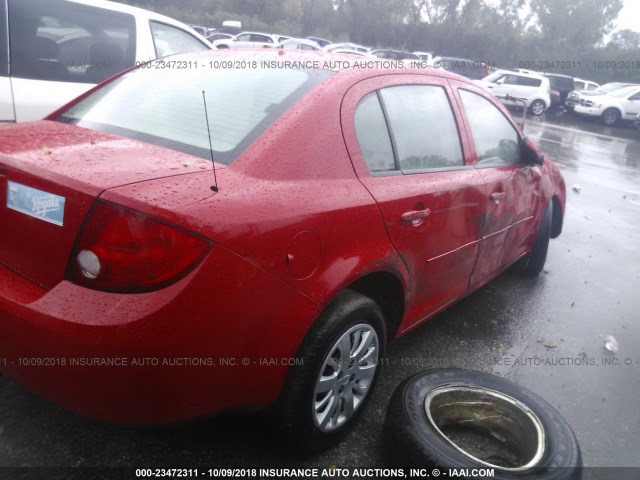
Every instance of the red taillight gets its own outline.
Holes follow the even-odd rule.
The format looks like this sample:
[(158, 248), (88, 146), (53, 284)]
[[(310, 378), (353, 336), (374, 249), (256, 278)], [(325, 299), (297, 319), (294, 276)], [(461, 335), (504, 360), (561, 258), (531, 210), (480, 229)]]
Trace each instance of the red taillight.
[(176, 281), (188, 273), (199, 262), (209, 249), (210, 242), (196, 235), (141, 213), (114, 204), (99, 201), (80, 234), (72, 253), (65, 277), (75, 283), (95, 289), (114, 292), (144, 292), (158, 289)]

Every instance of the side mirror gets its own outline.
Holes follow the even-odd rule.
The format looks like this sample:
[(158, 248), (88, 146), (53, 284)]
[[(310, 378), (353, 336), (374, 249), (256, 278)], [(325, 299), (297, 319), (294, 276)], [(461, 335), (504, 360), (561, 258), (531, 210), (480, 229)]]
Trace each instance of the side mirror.
[(521, 158), (523, 163), (527, 165), (538, 166), (542, 166), (544, 162), (544, 156), (539, 149), (538, 145), (534, 141), (528, 137), (525, 137), (522, 141), (520, 145), (520, 152)]

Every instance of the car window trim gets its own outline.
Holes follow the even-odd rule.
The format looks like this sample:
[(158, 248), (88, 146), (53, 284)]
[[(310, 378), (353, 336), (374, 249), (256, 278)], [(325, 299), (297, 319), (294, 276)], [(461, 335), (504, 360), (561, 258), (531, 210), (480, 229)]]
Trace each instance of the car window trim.
[[(473, 166), (467, 164), (464, 151), (464, 147), (460, 133), (460, 126), (457, 121), (450, 94), (445, 85), (425, 83), (399, 83), (391, 86), (380, 88), (375, 91), (381, 105), (387, 128), (390, 137), (396, 170), (383, 172), (371, 172), (372, 176), (376, 176), (375, 174), (383, 173), (391, 175), (394, 172), (399, 172), (403, 175), (425, 174), (423, 173), (450, 171), (465, 169)], [(402, 86), (429, 86), (442, 88), (445, 92), (446, 97), (453, 117), (454, 125), (456, 126), (458, 141), (462, 158), (463, 165), (446, 167), (436, 167), (424, 169), (418, 169), (407, 171), (401, 169), (398, 156), (395, 139), (389, 121), (387, 110), (383, 99), (380, 92), (385, 88), (394, 88)]]
[(391, 146), (394, 160), (394, 164), (395, 168), (392, 172), (402, 172), (401, 168), (400, 168), (396, 142), (392, 132), (387, 110), (387, 108), (381, 94), (381, 89), (376, 89), (375, 94), (381, 107), (382, 112), (385, 123), (386, 129), (389, 136)]

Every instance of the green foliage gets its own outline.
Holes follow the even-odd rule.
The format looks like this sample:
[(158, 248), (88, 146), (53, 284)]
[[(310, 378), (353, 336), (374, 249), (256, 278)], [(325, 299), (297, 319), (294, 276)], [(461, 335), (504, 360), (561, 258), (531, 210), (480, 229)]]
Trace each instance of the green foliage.
[(640, 34), (632, 31), (615, 32), (605, 47), (605, 41), (622, 6), (623, 0), (286, 0), (152, 0), (119, 0), (123, 3), (135, 4), (185, 22), (212, 27), (221, 25), (224, 20), (241, 20), (244, 29), (299, 36), (316, 35), (338, 41), (351, 41), (369, 46), (434, 52), (439, 55), (456, 56), (489, 62), (493, 65), (504, 68), (516, 68), (541, 63), (547, 66), (543, 69), (603, 82), (616, 80), (640, 82), (640, 68), (611, 68), (621, 62), (640, 59)]

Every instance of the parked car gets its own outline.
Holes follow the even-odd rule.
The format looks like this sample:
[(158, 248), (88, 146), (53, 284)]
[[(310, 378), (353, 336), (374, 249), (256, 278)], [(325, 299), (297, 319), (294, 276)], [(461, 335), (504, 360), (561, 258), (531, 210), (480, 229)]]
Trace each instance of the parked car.
[(306, 38), (316, 43), (322, 47), (325, 47), (333, 43), (330, 40), (319, 37), (313, 36), (307, 36)]
[(118, 3), (101, 0), (0, 0), (0, 64), (0, 122), (17, 122), (40, 119), (110, 76), (135, 65), (162, 56), (189, 51), (211, 49), (210, 44), (186, 25), (164, 16)]
[(578, 114), (598, 118), (604, 124), (608, 126), (614, 125), (621, 120), (629, 120), (633, 121), (640, 112), (640, 86), (628, 86), (614, 91), (608, 94), (583, 98), (580, 104), (575, 107), (574, 111)]
[(275, 48), (286, 50), (302, 50), (317, 51), (321, 51), (322, 49), (318, 44), (310, 40), (290, 38), (276, 45), (275, 44)]
[(355, 56), (360, 57), (371, 57), (371, 55), (360, 51), (343, 48), (336, 48), (331, 51), (326, 53), (335, 54), (343, 54)]
[(598, 87), (594, 90), (582, 91), (575, 90), (568, 95), (566, 105), (569, 109), (573, 109), (582, 102), (583, 99), (607, 94), (622, 88), (633, 85), (632, 83), (615, 82), (611, 82)]
[(466, 77), (470, 79), (481, 79), (489, 75), (490, 71), (488, 64), (484, 62), (453, 57), (446, 57), (438, 56), (433, 59), (433, 63), (434, 67), (443, 69)]
[[(311, 450), (334, 446), (361, 414), (378, 378), (387, 342), (408, 332), (512, 266), (531, 276), (542, 271), (550, 239), (561, 234), (566, 192), (560, 171), (515, 124), (506, 110), (489, 94), (466, 80), (437, 69), (250, 69), (251, 63), (279, 59), (278, 50), (211, 52), (174, 56), (174, 62), (231, 62), (248, 68), (157, 69), (160, 60), (121, 74), (39, 122), (0, 127), (0, 167), (3, 177), (0, 215), (12, 234), (0, 236), (0, 353), (0, 370), (58, 403), (93, 417), (124, 423), (153, 423), (174, 421), (233, 408), (272, 408), (278, 425), (295, 445)], [(310, 64), (324, 53), (289, 52), (289, 59)], [(46, 359), (46, 363), (30, 363), (32, 358)]]
[(211, 43), (218, 40), (228, 40), (233, 39), (234, 35), (217, 31), (216, 31), (205, 38), (207, 38)]
[[(549, 73), (545, 73), (544, 76), (549, 79), (550, 85), (550, 90), (558, 92), (559, 96), (559, 103), (556, 107), (564, 107), (567, 97), (571, 91), (575, 90), (575, 85), (573, 77), (565, 75)], [(550, 106), (554, 106), (553, 101), (552, 101)]]
[(416, 51), (412, 53), (416, 55), (417, 55), (421, 61), (427, 62), (428, 66), (433, 64), (434, 56), (432, 52), (426, 52)]
[(347, 42), (345, 43), (333, 43), (325, 46), (323, 49), (328, 52), (332, 52), (337, 49), (343, 49), (354, 50), (363, 53), (368, 53), (372, 50), (370, 48), (357, 44)]
[(536, 74), (503, 70), (498, 70), (479, 81), (475, 81), (475, 83), (485, 88), (496, 96), (506, 105), (514, 107), (521, 106), (505, 97), (523, 98), (526, 102), (526, 107), (535, 115), (541, 115), (551, 104), (551, 100), (550, 95), (551, 91), (549, 79), (544, 76)]
[(556, 90), (552, 89), (550, 91), (550, 109), (557, 109), (562, 107), (561, 96), (560, 92)]
[(213, 42), (213, 46), (218, 49), (237, 48), (255, 48), (274, 47), (282, 41), (277, 35), (255, 32), (243, 32), (230, 39), (217, 40)]
[(588, 91), (592, 91), (597, 89), (600, 85), (596, 83), (591, 81), (578, 78), (574, 78), (574, 82), (575, 88), (574, 90), (579, 91), (585, 90)]
[(370, 52), (370, 55), (379, 58), (383, 59), (396, 60), (411, 60), (420, 61), (420, 57), (413, 53), (396, 50), (386, 49), (378, 49)]
[(190, 27), (195, 31), (202, 36), (206, 38), (209, 34), (209, 29), (206, 27), (198, 25), (193, 24), (189, 24)]

